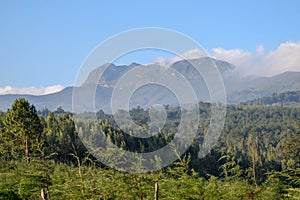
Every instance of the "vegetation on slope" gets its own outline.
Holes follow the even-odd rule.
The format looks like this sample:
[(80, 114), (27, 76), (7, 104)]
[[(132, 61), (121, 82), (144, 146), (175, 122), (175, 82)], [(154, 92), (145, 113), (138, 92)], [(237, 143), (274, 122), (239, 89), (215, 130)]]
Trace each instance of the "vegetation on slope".
[[(98, 120), (88, 120), (93, 113), (86, 113), (74, 118), (72, 113), (64, 112), (61, 108), (54, 112), (45, 110), (38, 112), (24, 99), (17, 99), (7, 113), (0, 113), (0, 199), (41, 199), (41, 190), (48, 199), (154, 199), (154, 185), (157, 181), (159, 185), (159, 198), (164, 199), (300, 199), (300, 107), (233, 105), (227, 107), (227, 117), (223, 131), (216, 147), (204, 158), (198, 159), (199, 144), (206, 133), (209, 122), (211, 104), (205, 103), (199, 103), (200, 120), (197, 136), (192, 146), (173, 164), (156, 172), (137, 174), (119, 172), (105, 166), (90, 155), (80, 140), (79, 136), (94, 141), (100, 132), (110, 138), (111, 142), (127, 150), (138, 152), (148, 152), (167, 144), (176, 132), (180, 121), (181, 112), (179, 108), (171, 108), (166, 106), (168, 118), (164, 128), (156, 135), (147, 140), (133, 138), (114, 125), (113, 116), (100, 111), (96, 115)], [(135, 108), (130, 111), (131, 115), (143, 129), (147, 129), (147, 123), (149, 119), (148, 111), (141, 108)], [(116, 155), (107, 155), (112, 159), (118, 159)]]

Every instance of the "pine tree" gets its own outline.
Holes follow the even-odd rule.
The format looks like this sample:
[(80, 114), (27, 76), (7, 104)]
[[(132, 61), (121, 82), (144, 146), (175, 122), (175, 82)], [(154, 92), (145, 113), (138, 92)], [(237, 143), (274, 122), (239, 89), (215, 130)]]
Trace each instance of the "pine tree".
[(39, 139), (43, 129), (40, 119), (34, 106), (29, 104), (29, 103), (26, 99), (22, 98), (23, 99), (16, 99), (13, 104), (11, 109), (8, 109), (7, 114), (3, 119), (3, 130), (1, 133), (1, 139), (3, 143), (4, 149), (3, 147), (5, 153), (11, 152), (12, 157), (19, 158), (25, 156), (27, 164), (31, 160), (29, 159), (30, 155), (36, 148), (39, 144)]

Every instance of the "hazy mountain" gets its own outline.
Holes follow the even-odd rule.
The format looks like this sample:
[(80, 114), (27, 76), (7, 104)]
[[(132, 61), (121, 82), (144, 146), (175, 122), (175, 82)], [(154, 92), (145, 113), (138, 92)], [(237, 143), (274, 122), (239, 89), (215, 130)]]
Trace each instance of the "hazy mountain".
[[(82, 85), (83, 86), (89, 85), (92, 84), (97, 84), (104, 87), (112, 87), (121, 76), (126, 72), (137, 66), (142, 66), (142, 65), (135, 63), (133, 63), (129, 65), (125, 65), (117, 66), (111, 63), (107, 63), (103, 65), (102, 66), (95, 69), (91, 72), (86, 80)], [(107, 68), (102, 78), (99, 81), (99, 74), (101, 73), (101, 69), (105, 67), (107, 67)]]
[[(155, 64), (151, 65), (144, 65), (133, 63), (128, 65), (117, 66), (113, 64), (106, 64), (92, 71), (85, 82), (79, 87), (68, 87), (57, 93), (39, 96), (27, 95), (0, 95), (0, 110), (6, 111), (11, 105), (15, 98), (25, 97), (39, 109), (46, 107), (51, 110), (53, 110), (60, 106), (69, 111), (72, 111), (72, 100), (73, 90), (76, 91), (75, 95), (80, 96), (82, 102), (76, 102), (76, 111), (91, 111), (101, 109), (109, 111), (112, 92), (118, 80), (126, 73), (137, 68), (142, 69), (134, 76), (141, 77), (144, 81), (151, 80), (152, 77), (147, 76), (147, 73), (156, 73), (157, 68)], [(300, 90), (300, 72), (287, 72), (271, 77), (242, 78), (237, 75), (234, 65), (224, 61), (218, 60), (213, 60), (219, 70), (224, 81), (228, 103), (238, 103), (242, 101), (250, 100), (265, 96), (269, 96), (275, 93), (280, 93), (288, 91), (295, 91)], [(211, 65), (211, 58), (201, 58), (188, 61), (184, 60), (173, 63), (170, 67), (182, 74), (184, 78), (190, 82), (199, 100), (204, 101), (210, 101), (210, 96), (205, 81), (199, 73), (194, 68), (191, 63), (195, 63), (204, 68)], [(133, 93), (130, 103), (131, 107), (139, 105), (148, 106), (155, 104), (163, 104), (178, 105), (178, 101), (175, 95), (171, 91), (164, 87), (157, 85), (147, 85)], [(98, 76), (103, 67), (108, 67), (101, 78)], [(91, 99), (95, 99), (95, 106), (91, 104), (87, 104)], [(126, 85), (135, 84), (129, 80)], [(167, 80), (171, 82), (171, 78), (166, 76)], [(161, 72), (157, 71), (158, 75)]]
[(286, 72), (270, 77), (249, 78), (239, 79), (229, 86), (227, 86), (227, 97), (228, 102), (233, 103), (255, 99), (260, 97), (269, 96), (275, 93), (282, 93), (288, 91), (300, 91), (300, 72)]
[(289, 92), (279, 93), (280, 94), (274, 93), (270, 96), (263, 97), (252, 100), (251, 100), (244, 102), (243, 103), (243, 104), (254, 105), (279, 105), (284, 106), (282, 105), (289, 106), (300, 106), (300, 91), (287, 91)]

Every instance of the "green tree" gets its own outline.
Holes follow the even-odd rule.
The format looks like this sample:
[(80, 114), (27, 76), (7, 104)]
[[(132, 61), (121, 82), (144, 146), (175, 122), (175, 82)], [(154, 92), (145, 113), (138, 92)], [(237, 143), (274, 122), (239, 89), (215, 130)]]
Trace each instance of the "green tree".
[(286, 168), (293, 168), (295, 169), (296, 167), (300, 168), (300, 144), (300, 134), (293, 134), (285, 137), (283, 140), (282, 148), (281, 148), (283, 160), (282, 161), (285, 165), (286, 163)]
[(250, 134), (247, 140), (248, 153), (252, 167), (252, 174), (255, 185), (257, 185), (256, 168), (257, 163), (259, 162), (260, 156), (258, 140), (258, 138)]
[(1, 111), (0, 112), (0, 128), (3, 127), (3, 122), (2, 121), (5, 115), (5, 113)]
[[(43, 138), (45, 144), (44, 147), (44, 151), (46, 155), (48, 155), (54, 153), (58, 153), (59, 151), (59, 142), (60, 128), (57, 120), (52, 112), (49, 112), (49, 113), (45, 120), (46, 124), (46, 127), (44, 131)], [(57, 159), (57, 156), (53, 157)]]
[(20, 99), (16, 99), (13, 104), (11, 109), (8, 109), (7, 114), (3, 119), (3, 130), (1, 133), (1, 139), (5, 148), (6, 153), (11, 152), (11, 155), (16, 158), (22, 157), (24, 154), (27, 164), (30, 160), (29, 158), (30, 154), (34, 151), (39, 144), (39, 137), (42, 132), (43, 128), (40, 119), (34, 106), (29, 103), (26, 99), (22, 98)]

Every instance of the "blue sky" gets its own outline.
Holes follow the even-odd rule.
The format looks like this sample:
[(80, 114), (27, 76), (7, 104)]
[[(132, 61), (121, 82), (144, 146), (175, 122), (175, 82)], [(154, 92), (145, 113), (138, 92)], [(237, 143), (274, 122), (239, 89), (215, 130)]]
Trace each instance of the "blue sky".
[[(57, 85), (68, 86), (73, 85), (80, 66), (91, 50), (101, 42), (113, 35), (129, 29), (145, 27), (159, 27), (173, 29), (189, 36), (218, 58), (227, 59), (238, 65), (250, 65), (266, 57), (268, 61), (261, 62), (265, 65), (276, 62), (270, 58), (270, 56), (287, 54), (287, 50), (292, 49), (294, 56), (300, 57), (299, 51), (300, 31), (300, 1), (208, 1), (161, 1), (155, 0), (147, 1), (25, 1), (4, 0), (0, 2), (0, 65), (1, 70), (0, 79), (0, 94), (3, 87), (12, 86), (9, 88), (43, 88)], [(148, 62), (144, 59), (137, 56), (123, 61), (134, 62)], [(294, 70), (299, 68), (297, 58), (293, 58), (290, 62)], [(263, 69), (260, 73), (269, 70)]]

